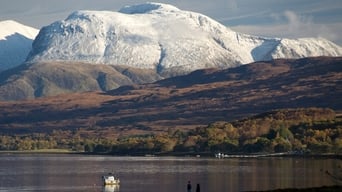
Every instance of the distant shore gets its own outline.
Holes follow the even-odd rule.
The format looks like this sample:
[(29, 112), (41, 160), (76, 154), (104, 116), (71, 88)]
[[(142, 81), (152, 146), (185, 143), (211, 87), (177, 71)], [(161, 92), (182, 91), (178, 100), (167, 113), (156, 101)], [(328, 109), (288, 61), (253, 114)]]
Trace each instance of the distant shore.
[[(14, 150), (8, 151), (1, 151), (0, 149), (0, 154), (57, 154), (67, 154), (90, 155), (97, 155), (120, 156), (135, 156), (139, 157), (144, 156), (148, 157), (159, 156), (159, 157), (163, 156), (186, 157), (198, 157), (196, 158), (205, 157), (211, 157), (215, 158), (215, 154), (208, 152), (178, 152), (156, 153), (150, 153), (152, 154), (141, 153), (119, 154), (107, 153), (81, 152), (77, 151), (73, 151), (65, 149), (43, 149), (41, 150), (32, 150), (18, 151)], [(342, 154), (334, 154), (330, 153), (324, 154), (288, 154), (286, 153), (277, 155), (271, 154), (243, 154), (237, 153), (239, 154), (230, 154), (226, 157), (220, 159), (246, 158), (258, 158), (281, 157), (304, 158), (325, 158), (342, 159)]]

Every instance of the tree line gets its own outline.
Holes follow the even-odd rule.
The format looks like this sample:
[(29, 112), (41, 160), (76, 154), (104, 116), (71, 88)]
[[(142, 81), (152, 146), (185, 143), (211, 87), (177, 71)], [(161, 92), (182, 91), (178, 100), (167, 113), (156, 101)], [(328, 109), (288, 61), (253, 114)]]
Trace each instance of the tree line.
[(56, 130), (50, 133), (35, 133), (19, 135), (0, 135), (0, 150), (17, 150), (21, 151), (43, 149), (67, 149), (78, 152), (97, 153), (104, 153), (121, 155), (126, 154), (151, 154), (174, 153), (207, 153), (209, 154), (218, 152), (231, 153), (266, 153), (296, 151), (302, 153), (335, 153), (337, 154), (342, 152), (342, 118), (336, 115), (335, 111), (331, 109), (313, 108), (288, 109), (273, 111), (248, 118), (240, 120), (228, 122), (216, 122), (204, 127), (199, 127), (191, 131), (173, 130), (171, 129), (164, 133), (157, 134), (153, 133), (145, 135), (133, 135), (113, 139), (107, 138), (101, 138), (93, 136), (82, 136), (83, 129), (72, 130)]

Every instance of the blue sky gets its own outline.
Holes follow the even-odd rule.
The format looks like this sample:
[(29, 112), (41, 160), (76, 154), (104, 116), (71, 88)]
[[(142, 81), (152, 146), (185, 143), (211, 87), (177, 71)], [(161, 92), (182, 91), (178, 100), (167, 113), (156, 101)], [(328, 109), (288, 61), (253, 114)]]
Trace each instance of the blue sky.
[[(342, 39), (341, 35), (342, 27), (342, 0), (209, 0), (156, 0), (153, 2), (158, 2), (171, 4), (181, 9), (202, 13), (220, 22), (233, 30), (249, 34), (271, 37), (285, 37), (289, 38), (312, 37), (324, 37), (342, 46)], [(37, 28), (48, 25), (55, 21), (64, 19), (72, 12), (78, 10), (106, 10), (117, 11), (123, 6), (147, 2), (145, 0), (0, 0), (0, 20), (6, 20), (11, 19), (19, 22), (23, 24)]]

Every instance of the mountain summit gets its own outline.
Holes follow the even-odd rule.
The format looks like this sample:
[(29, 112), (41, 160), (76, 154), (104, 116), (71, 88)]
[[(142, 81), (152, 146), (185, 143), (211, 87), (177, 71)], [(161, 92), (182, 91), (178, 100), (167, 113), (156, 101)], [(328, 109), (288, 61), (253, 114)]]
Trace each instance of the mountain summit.
[(7, 20), (5, 21), (0, 21), (0, 71), (15, 67), (23, 63), (25, 60), (32, 47), (31, 46), (34, 39), (38, 33), (37, 29), (27, 26), (21, 24), (15, 21), (11, 20)]
[(171, 5), (156, 3), (147, 3), (124, 7), (119, 12), (101, 11), (77, 11), (68, 16), (65, 20), (57, 21), (48, 26), (42, 28), (33, 43), (33, 47), (27, 59), (28, 62), (71, 61), (90, 63), (128, 66), (134, 68), (151, 69), (160, 74), (173, 75), (187, 73), (197, 69), (212, 67), (227, 68), (238, 65), (263, 60), (270, 60), (276, 58), (296, 58), (316, 56), (342, 56), (342, 48), (327, 40), (320, 38), (287, 39), (275, 38), (265, 38), (248, 35), (235, 32), (206, 16), (198, 13), (181, 10)]

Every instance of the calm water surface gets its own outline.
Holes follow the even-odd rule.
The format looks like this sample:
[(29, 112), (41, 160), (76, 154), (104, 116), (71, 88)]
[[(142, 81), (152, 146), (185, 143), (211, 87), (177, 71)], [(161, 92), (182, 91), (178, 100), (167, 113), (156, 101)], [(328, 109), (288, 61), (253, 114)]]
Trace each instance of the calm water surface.
[[(191, 180), (194, 189), (198, 182), (201, 186), (201, 192), (215, 192), (259, 190), (265, 190), (294, 187), (301, 188), (337, 184), (325, 174), (324, 171), (336, 172), (342, 164), (340, 160), (332, 159), (277, 158), (223, 159), (208, 158), (176, 157), (122, 157), (100, 156), (62, 155), (32, 154), (0, 154), (0, 192), (11, 191), (68, 191), (99, 192), (103, 191), (138, 192), (186, 192), (187, 181)], [(119, 187), (113, 187), (103, 188), (101, 181), (101, 176), (113, 170), (120, 179), (121, 183)]]

